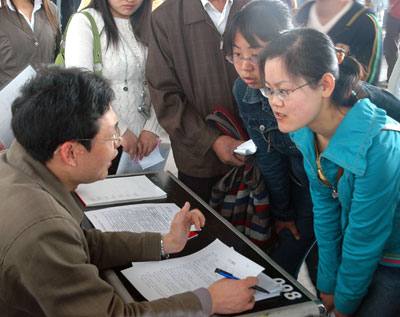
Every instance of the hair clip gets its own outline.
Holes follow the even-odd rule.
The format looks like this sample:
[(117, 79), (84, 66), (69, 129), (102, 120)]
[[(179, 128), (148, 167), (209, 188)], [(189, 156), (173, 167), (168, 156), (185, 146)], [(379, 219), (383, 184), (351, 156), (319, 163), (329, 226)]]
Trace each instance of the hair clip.
[(343, 61), (345, 57), (345, 50), (341, 48), (337, 47), (335, 47), (337, 59), (338, 59), (338, 64), (340, 65)]

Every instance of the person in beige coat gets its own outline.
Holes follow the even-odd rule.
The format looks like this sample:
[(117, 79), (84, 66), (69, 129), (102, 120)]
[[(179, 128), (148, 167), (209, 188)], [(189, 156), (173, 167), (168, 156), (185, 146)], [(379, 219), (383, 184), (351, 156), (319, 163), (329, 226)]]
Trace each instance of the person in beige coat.
[(109, 103), (114, 95), (107, 82), (93, 73), (75, 69), (63, 69), (52, 67), (40, 72), (23, 90), (12, 106), (12, 126), (16, 139), (8, 150), (0, 153), (0, 316), (203, 316), (215, 313), (236, 313), (254, 307), (254, 290), (249, 288), (257, 284), (257, 278), (253, 277), (238, 281), (223, 279), (216, 282), (207, 289), (203, 288), (170, 297), (149, 302), (136, 302), (125, 304), (112, 286), (99, 277), (99, 271), (116, 266), (127, 265), (133, 261), (159, 260), (168, 254), (180, 252), (184, 248), (192, 223), (199, 229), (204, 226), (205, 218), (198, 209), (190, 211), (188, 202), (173, 220), (169, 234), (162, 236), (158, 233), (102, 232), (94, 229), (86, 230), (82, 228), (83, 214), (70, 193), (81, 183), (89, 183), (105, 178), (120, 141), (117, 118)]
[(0, 0), (0, 90), (24, 69), (29, 64), (35, 69), (42, 64), (46, 64), (53, 63), (59, 46), (60, 36), (60, 20), (58, 8), (51, 1), (45, 0)]

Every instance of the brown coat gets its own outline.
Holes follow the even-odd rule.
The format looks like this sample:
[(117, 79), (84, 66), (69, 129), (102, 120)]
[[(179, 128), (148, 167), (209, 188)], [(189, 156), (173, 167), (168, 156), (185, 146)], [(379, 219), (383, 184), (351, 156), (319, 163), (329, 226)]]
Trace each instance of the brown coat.
[[(55, 59), (55, 53), (58, 48), (60, 38), (52, 27), (42, 6), (35, 14), (34, 32), (23, 17), (21, 17), (22, 25), (16, 13), (4, 7), (0, 8), (0, 90), (9, 82), (25, 68), (29, 63), (32, 67), (37, 68), (41, 64), (53, 63)], [(49, 1), (49, 7), (59, 26), (59, 12), (57, 8), (53, 3)]]
[(30, 156), (19, 143), (14, 142), (9, 150), (0, 154), (0, 316), (102, 316), (203, 316), (202, 306), (197, 296), (190, 292), (150, 302), (124, 304), (112, 286), (99, 277), (99, 270), (116, 266), (126, 265), (133, 261), (160, 260), (160, 233), (141, 234), (124, 232), (112, 233), (103, 233), (97, 230), (82, 230), (81, 225), (83, 214), (66, 188), (50, 170)]
[[(221, 48), (223, 40), (202, 5), (200, 0), (168, 0), (153, 12), (151, 22), (151, 31), (146, 72), (151, 95), (159, 123), (163, 126), (170, 136), (174, 157), (178, 170), (189, 176), (207, 178), (225, 174), (231, 167), (221, 163), (211, 148), (215, 140), (221, 133), (215, 128), (208, 126), (205, 122), (205, 118), (217, 106), (225, 107), (239, 119), (239, 112), (232, 93), (233, 84), (238, 75), (233, 66), (225, 60), (225, 52)], [(249, 0), (234, 0), (229, 16), (228, 23), (232, 17)]]

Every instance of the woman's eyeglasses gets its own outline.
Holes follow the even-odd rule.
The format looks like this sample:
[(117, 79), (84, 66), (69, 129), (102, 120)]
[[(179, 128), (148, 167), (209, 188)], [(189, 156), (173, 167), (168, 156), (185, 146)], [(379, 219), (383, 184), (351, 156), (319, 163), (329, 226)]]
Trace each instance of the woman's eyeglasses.
[(312, 80), (292, 90), (280, 89), (273, 90), (267, 87), (264, 87), (260, 88), (260, 90), (263, 96), (267, 98), (272, 98), (274, 94), (281, 100), (285, 100), (286, 99), (293, 93), (298, 90), (316, 81), (317, 80)]

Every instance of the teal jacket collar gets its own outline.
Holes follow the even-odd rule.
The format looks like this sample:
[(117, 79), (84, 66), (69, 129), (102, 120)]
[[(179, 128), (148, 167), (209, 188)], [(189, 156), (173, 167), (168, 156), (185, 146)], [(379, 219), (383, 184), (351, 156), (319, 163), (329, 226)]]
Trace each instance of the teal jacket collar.
[[(373, 139), (379, 132), (386, 123), (387, 118), (384, 110), (378, 108), (367, 99), (363, 99), (358, 101), (346, 115), (333, 136), (324, 152), (320, 155), (323, 157), (351, 172), (356, 175), (364, 175), (367, 166), (366, 155), (372, 143)], [(314, 142), (313, 131), (306, 127), (301, 129), (290, 134), (293, 140), (303, 153), (304, 157), (315, 158)]]

